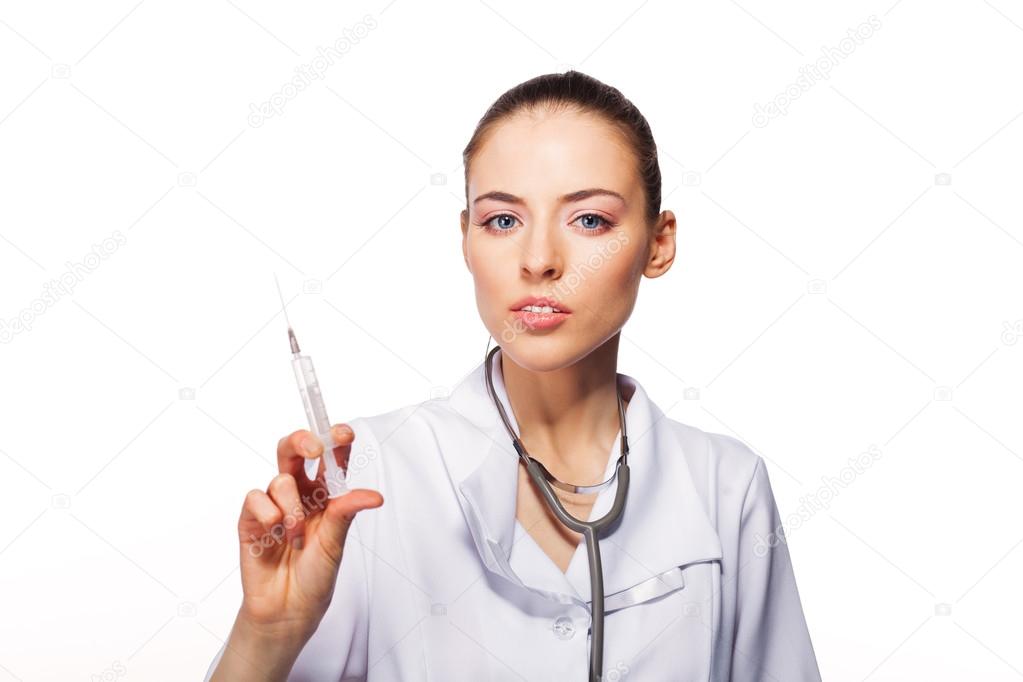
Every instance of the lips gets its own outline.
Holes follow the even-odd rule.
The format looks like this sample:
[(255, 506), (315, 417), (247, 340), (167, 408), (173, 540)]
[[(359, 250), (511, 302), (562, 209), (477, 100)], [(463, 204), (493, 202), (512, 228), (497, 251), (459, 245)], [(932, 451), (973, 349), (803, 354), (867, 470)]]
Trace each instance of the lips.
[(514, 310), (511, 314), (515, 319), (523, 328), (537, 331), (553, 329), (561, 324), (571, 317), (571, 313), (561, 312), (540, 313), (520, 310)]
[(557, 309), (563, 313), (569, 313), (572, 311), (564, 304), (559, 302), (552, 298), (544, 296), (528, 296), (512, 304), (510, 309), (517, 312), (526, 306), (548, 306)]

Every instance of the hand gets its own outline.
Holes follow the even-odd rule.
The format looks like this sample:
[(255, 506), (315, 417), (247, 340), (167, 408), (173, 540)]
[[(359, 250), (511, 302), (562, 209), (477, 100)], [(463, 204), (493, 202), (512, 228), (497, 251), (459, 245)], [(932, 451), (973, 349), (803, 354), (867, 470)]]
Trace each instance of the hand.
[[(383, 499), (379, 492), (368, 489), (355, 489), (335, 499), (328, 499), (322, 459), (315, 480), (310, 480), (305, 473), (304, 460), (321, 456), (324, 444), (307, 430), (299, 430), (280, 440), (277, 449), (279, 474), (271, 480), (266, 492), (253, 489), (246, 495), (238, 524), (243, 601), (238, 618), (260, 631), (286, 638), (308, 638), (314, 632), (331, 601), (350, 524), (360, 510), (382, 506)], [(340, 467), (346, 468), (355, 434), (347, 424), (332, 426), (332, 435), (338, 445), (328, 456), (334, 456)]]

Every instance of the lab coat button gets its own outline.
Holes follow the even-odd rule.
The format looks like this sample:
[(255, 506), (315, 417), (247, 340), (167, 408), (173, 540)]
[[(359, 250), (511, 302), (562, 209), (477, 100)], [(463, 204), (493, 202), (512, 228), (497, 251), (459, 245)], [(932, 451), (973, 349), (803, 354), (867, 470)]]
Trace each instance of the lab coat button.
[(568, 617), (563, 616), (558, 618), (554, 621), (553, 628), (554, 633), (559, 639), (566, 640), (572, 638), (575, 632), (575, 628), (572, 619)]

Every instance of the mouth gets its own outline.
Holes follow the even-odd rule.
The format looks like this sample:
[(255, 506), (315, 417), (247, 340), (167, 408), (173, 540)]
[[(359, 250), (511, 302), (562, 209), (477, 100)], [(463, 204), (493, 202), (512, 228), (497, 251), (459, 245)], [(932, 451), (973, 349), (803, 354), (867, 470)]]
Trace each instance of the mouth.
[(525, 327), (532, 330), (544, 330), (556, 327), (569, 318), (571, 312), (565, 305), (547, 297), (527, 297), (513, 304), (511, 310), (515, 318)]
[(512, 305), (510, 309), (517, 312), (529, 312), (537, 314), (547, 314), (554, 313), (567, 314), (572, 313), (570, 309), (562, 303), (548, 297), (541, 297), (529, 296), (518, 301)]

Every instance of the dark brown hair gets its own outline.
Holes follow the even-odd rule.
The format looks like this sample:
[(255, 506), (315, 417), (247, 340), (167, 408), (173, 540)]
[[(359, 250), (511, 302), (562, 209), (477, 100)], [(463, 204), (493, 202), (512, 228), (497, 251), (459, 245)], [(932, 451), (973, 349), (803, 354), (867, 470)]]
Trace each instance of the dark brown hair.
[(514, 86), (499, 97), (481, 118), (463, 154), (467, 203), (468, 199), (468, 179), (471, 161), (481, 146), (487, 133), (500, 121), (522, 110), (569, 108), (600, 115), (622, 133), (635, 154), (638, 170), (645, 190), (647, 222), (651, 222), (660, 214), (661, 192), (661, 177), (655, 141), (647, 121), (637, 108), (617, 89), (581, 72), (570, 70), (563, 73), (541, 75)]

